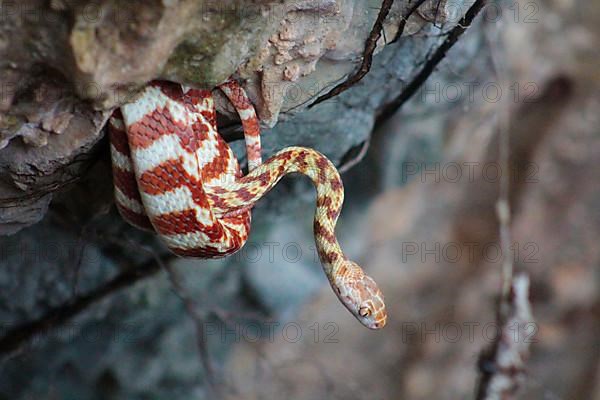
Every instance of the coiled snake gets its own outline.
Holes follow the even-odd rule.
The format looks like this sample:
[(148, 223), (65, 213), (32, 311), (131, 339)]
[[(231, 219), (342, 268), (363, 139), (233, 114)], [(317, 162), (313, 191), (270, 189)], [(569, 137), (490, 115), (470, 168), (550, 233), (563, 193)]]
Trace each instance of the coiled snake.
[(325, 273), (337, 296), (348, 310), (366, 327), (377, 330), (385, 325), (387, 316), (382, 294), (373, 279), (366, 275), (358, 265), (345, 257), (334, 234), (335, 225), (341, 210), (344, 194), (341, 178), (335, 167), (325, 156), (310, 148), (287, 147), (261, 164), (259, 123), (253, 107), (242, 88), (233, 80), (219, 86), (235, 107), (241, 119), (244, 130), (249, 173), (243, 177), (236, 156), (216, 131), (216, 112), (211, 91), (185, 88), (177, 84), (165, 82), (150, 82), (134, 102), (125, 105), (111, 117), (109, 126), (116, 205), (123, 218), (136, 227), (155, 231), (171, 251), (181, 256), (208, 258), (224, 257), (238, 251), (248, 240), (251, 208), (287, 174), (298, 173), (308, 176), (317, 188), (317, 201), (314, 222), (314, 234), (318, 253)]

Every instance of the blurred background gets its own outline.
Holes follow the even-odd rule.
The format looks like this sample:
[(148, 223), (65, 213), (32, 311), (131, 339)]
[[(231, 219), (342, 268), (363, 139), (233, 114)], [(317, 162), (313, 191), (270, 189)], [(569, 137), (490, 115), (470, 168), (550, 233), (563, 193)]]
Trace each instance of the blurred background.
[[(401, 39), (377, 52), (369, 75), (349, 90), (311, 109), (286, 118), (263, 134), (266, 154), (292, 144), (313, 147), (327, 154), (342, 170), (347, 199), (336, 231), (344, 251), (379, 283), (385, 295), (389, 315), (387, 328), (376, 332), (365, 329), (340, 305), (321, 271), (312, 236), (314, 189), (301, 178), (288, 178), (255, 207), (251, 239), (238, 254), (219, 261), (173, 259), (153, 237), (125, 226), (111, 204), (110, 164), (105, 138), (93, 148), (94, 159), (81, 180), (56, 194), (43, 221), (0, 239), (1, 399), (213, 399), (437, 399), (496, 398), (488, 386), (497, 377), (507, 379), (506, 399), (600, 399), (599, 340), (600, 187), (597, 183), (600, 170), (600, 3), (559, 0), (489, 3), (409, 100), (402, 97), (415, 79), (414, 68), (424, 65), (445, 42), (468, 6), (454, 16), (451, 3), (412, 16)], [(503, 262), (507, 261), (530, 281), (527, 305), (509, 304), (518, 324), (502, 326)], [(507, 368), (494, 356), (512, 345), (516, 361)], [(509, 205), (510, 217), (501, 227), (497, 206)], [(232, 139), (232, 146), (244, 160), (242, 141)], [(374, 19), (380, 7), (373, 7), (369, 18)]]

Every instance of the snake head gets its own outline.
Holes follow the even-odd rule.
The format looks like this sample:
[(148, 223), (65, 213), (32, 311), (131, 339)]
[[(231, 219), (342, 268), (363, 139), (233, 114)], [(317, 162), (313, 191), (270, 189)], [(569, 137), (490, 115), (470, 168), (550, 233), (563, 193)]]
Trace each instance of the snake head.
[(367, 328), (376, 330), (384, 327), (387, 319), (387, 314), (383, 294), (373, 279), (365, 274), (359, 266), (351, 261), (346, 261), (344, 265), (340, 268), (339, 273), (332, 285), (338, 297), (347, 309)]

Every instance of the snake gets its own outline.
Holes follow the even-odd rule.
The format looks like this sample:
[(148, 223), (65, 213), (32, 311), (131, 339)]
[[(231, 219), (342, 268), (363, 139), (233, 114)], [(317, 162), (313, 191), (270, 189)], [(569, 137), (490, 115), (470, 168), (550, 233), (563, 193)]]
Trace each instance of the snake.
[(223, 92), (238, 114), (243, 126), (249, 172), (244, 175), (235, 154), (218, 132), (214, 98), (211, 90), (191, 88), (169, 81), (152, 81), (143, 88), (135, 99), (115, 110), (108, 122), (115, 203), (122, 218), (135, 227), (154, 232), (169, 249), (178, 256), (208, 259), (225, 257), (241, 249), (249, 238), (252, 207), (286, 175), (295, 173), (309, 177), (317, 191), (313, 228), (316, 247), (325, 275), (339, 300), (361, 324), (371, 329), (379, 329), (385, 326), (387, 317), (383, 294), (373, 279), (357, 264), (345, 256), (335, 235), (335, 227), (344, 201), (344, 188), (339, 172), (328, 158), (312, 148), (293, 146), (282, 149), (263, 162), (261, 157), (260, 124), (253, 105), (238, 81), (231, 79), (215, 88)]

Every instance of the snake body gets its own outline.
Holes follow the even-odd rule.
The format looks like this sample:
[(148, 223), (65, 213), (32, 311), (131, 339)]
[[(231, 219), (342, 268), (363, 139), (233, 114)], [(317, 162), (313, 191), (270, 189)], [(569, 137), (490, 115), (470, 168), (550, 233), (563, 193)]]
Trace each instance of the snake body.
[(334, 232), (343, 202), (344, 192), (340, 176), (334, 165), (322, 154), (310, 148), (287, 147), (261, 163), (259, 125), (253, 107), (242, 88), (233, 81), (229, 81), (219, 87), (235, 107), (241, 119), (245, 136), (249, 173), (243, 177), (237, 160), (231, 149), (218, 133), (216, 127), (216, 114), (212, 93), (206, 90), (184, 90), (180, 85), (164, 82), (151, 82), (134, 102), (125, 105), (113, 114), (109, 126), (116, 205), (123, 218), (136, 227), (155, 231), (170, 250), (181, 256), (207, 258), (217, 258), (229, 255), (240, 249), (248, 239), (252, 207), (287, 174), (300, 173), (311, 179), (317, 189), (317, 201), (314, 222), (314, 233), (317, 250), (325, 273), (338, 298), (361, 323), (371, 329), (379, 329), (385, 325), (387, 316), (382, 294), (375, 282), (343, 254)]

